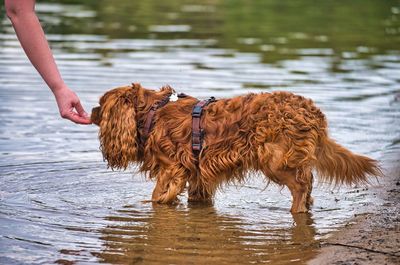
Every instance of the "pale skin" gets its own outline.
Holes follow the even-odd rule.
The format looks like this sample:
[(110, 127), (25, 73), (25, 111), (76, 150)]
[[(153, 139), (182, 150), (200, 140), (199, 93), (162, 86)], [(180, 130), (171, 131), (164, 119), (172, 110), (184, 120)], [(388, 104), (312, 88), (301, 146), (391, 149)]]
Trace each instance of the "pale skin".
[(5, 4), (7, 15), (11, 21), (19, 41), (27, 56), (33, 65), (37, 70), (53, 93), (57, 103), (61, 117), (65, 118), (78, 124), (91, 124), (90, 118), (82, 106), (78, 97), (64, 82), (61, 76), (39, 20), (35, 12), (35, 0), (5, 0)]

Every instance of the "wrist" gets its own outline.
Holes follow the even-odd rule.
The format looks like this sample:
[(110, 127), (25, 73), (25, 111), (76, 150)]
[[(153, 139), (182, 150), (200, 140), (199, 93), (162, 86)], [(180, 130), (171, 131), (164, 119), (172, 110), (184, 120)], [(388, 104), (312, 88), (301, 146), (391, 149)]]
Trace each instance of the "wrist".
[(61, 83), (56, 85), (50, 86), (49, 87), (53, 93), (55, 95), (60, 93), (64, 91), (69, 89), (65, 83)]

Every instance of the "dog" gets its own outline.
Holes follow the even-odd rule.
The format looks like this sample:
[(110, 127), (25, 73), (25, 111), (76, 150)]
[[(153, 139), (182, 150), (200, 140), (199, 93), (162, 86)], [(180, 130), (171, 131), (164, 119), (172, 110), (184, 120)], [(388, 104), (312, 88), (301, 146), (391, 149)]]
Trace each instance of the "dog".
[[(156, 181), (151, 201), (161, 203), (173, 203), (185, 189), (188, 183), (188, 200), (194, 202), (212, 202), (215, 191), (224, 184), (232, 182), (243, 182), (250, 173), (262, 173), (268, 180), (288, 187), (292, 196), (291, 213), (307, 212), (311, 207), (313, 200), (311, 196), (314, 171), (323, 182), (335, 184), (350, 184), (368, 183), (368, 176), (381, 176), (382, 172), (377, 161), (365, 156), (355, 154), (338, 144), (328, 136), (326, 117), (312, 100), (289, 92), (253, 93), (242, 96), (217, 100), (203, 107), (200, 121), (202, 136), (202, 150), (196, 154), (192, 148), (193, 134), (193, 122), (192, 111), (198, 100), (190, 96), (184, 96), (174, 101), (168, 100), (175, 92), (171, 87), (166, 86), (157, 91), (143, 88), (139, 83), (116, 88), (107, 92), (100, 98), (99, 107), (92, 108), (91, 121), (100, 127), (99, 134), (100, 146), (104, 159), (112, 169), (125, 169), (135, 162), (140, 170)], [(149, 123), (149, 112), (152, 112), (153, 120)]]

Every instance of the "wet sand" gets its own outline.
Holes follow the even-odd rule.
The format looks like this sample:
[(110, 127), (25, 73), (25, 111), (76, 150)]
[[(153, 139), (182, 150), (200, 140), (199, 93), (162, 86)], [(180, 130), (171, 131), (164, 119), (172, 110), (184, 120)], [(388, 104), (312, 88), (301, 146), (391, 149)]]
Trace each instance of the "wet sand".
[(384, 164), (385, 172), (385, 177), (380, 180), (380, 186), (369, 188), (372, 195), (383, 201), (378, 205), (372, 205), (368, 207), (366, 213), (356, 216), (346, 224), (344, 228), (334, 233), (328, 238), (321, 241), (321, 251), (319, 255), (308, 263), (309, 265), (334, 264), (400, 264), (400, 211), (399, 207), (400, 197), (400, 157), (399, 152), (391, 154)]

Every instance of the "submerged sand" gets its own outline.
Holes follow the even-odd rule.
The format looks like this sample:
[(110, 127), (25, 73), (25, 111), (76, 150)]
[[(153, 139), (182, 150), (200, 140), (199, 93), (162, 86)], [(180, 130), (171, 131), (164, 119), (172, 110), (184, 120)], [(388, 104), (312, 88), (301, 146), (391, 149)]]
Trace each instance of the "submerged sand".
[(321, 253), (307, 264), (311, 265), (330, 264), (387, 264), (400, 264), (400, 211), (399, 207), (400, 197), (400, 156), (398, 152), (393, 152), (396, 154), (386, 155), (390, 157), (384, 161), (385, 177), (379, 181), (380, 185), (370, 188), (371, 194), (382, 200), (381, 204), (370, 206), (366, 213), (356, 216), (344, 228), (337, 232), (327, 239), (321, 241)]

